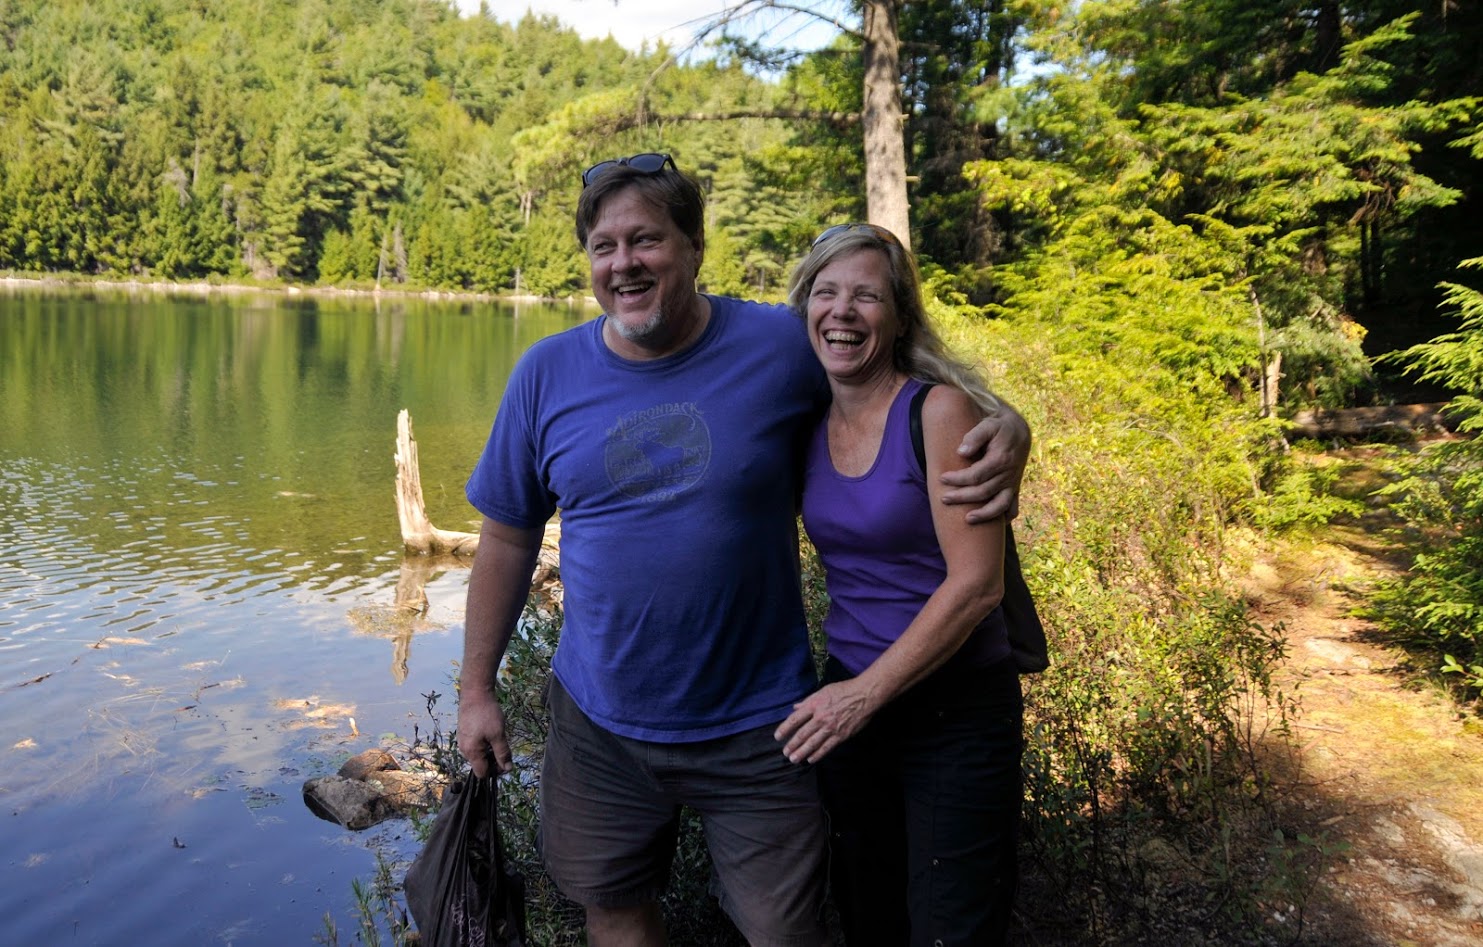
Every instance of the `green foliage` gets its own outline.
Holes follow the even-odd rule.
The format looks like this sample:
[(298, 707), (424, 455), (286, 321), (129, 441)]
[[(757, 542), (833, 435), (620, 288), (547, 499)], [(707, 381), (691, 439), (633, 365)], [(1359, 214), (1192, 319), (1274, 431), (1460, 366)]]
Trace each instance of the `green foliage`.
[[(1216, 101), (1117, 104), (1124, 74), (1103, 60), (1088, 60), (1069, 37), (1048, 44), (1068, 56), (1065, 71), (1045, 78), (1027, 90), (1014, 117), (1026, 156), (972, 168), (986, 199), (1025, 247), (1025, 259), (1076, 239), (1080, 258), (1105, 267), (1122, 255), (1129, 233), (1172, 235), (1156, 243), (1143, 238), (1134, 249), (1179, 263), (1167, 270), (1175, 279), (1202, 278), (1204, 290), (1248, 299), (1248, 322), (1259, 334), (1262, 367), (1279, 354), (1287, 404), (1342, 405), (1370, 375), (1361, 346), (1365, 333), (1351, 316), (1354, 304), (1374, 293), (1384, 269), (1379, 235), (1454, 203), (1460, 192), (1440, 185), (1415, 168), (1418, 136), (1447, 128), (1467, 112), (1462, 102), (1375, 104), (1374, 97), (1389, 90), (1394, 76), (1379, 54), (1408, 40), (1405, 22), (1383, 27), (1346, 47), (1331, 69), (1320, 74), (1299, 72), (1257, 98), (1223, 95)], [(1093, 23), (1114, 4), (1089, 5), (1083, 19)]]
[[(1391, 138), (1388, 116), (1432, 110), (1449, 121), (1414, 124), (1399, 140), (1371, 153), (1383, 169), (1398, 143), (1411, 152), (1404, 162), (1442, 188), (1464, 194), (1459, 204), (1401, 209), (1408, 197), (1384, 186), (1384, 170), (1362, 213), (1315, 235), (1316, 246), (1334, 237), (1340, 243), (1312, 261), (1311, 277), (1330, 273), (1346, 282), (1343, 301), (1329, 295), (1327, 304), (1349, 314), (1383, 338), (1376, 352), (1435, 334), (1421, 329), (1439, 300), (1434, 288), (1458, 259), (1476, 255), (1483, 236), (1483, 221), (1472, 204), (1477, 165), (1446, 146), (1454, 133), (1449, 123), (1475, 108), (1480, 89), (1476, 51), (1483, 26), (1449, 7), (1392, 0), (1362, 0), (1341, 5), (1295, 0), (1193, 0), (1173, 6), (1154, 0), (1106, 0), (1082, 6), (1072, 42), (1079, 48), (1099, 51), (1112, 67), (1105, 92), (1125, 114), (1151, 103), (1176, 103), (1218, 111), (1231, 102), (1277, 101), (1318, 77), (1339, 79), (1349, 89), (1348, 104), (1381, 110), (1353, 127), (1354, 142), (1366, 151), (1380, 138)], [(1270, 141), (1278, 149), (1344, 118), (1345, 109), (1318, 104), (1309, 113), (1311, 127), (1301, 118)], [(1314, 193), (1330, 190), (1335, 179), (1315, 178)]]
[[(1434, 444), (1400, 463), (1400, 478), (1380, 491), (1393, 498), (1392, 506), (1424, 541), (1408, 575), (1382, 587), (1372, 597), (1372, 614), (1388, 629), (1422, 641), (1446, 655), (1442, 671), (1453, 674), (1474, 694), (1483, 689), (1483, 679), (1474, 668), (1483, 661), (1483, 444), (1476, 436), (1483, 422), (1483, 292), (1449, 283), (1446, 297), (1461, 319), (1460, 329), (1390, 356), (1424, 378), (1444, 383), (1461, 393), (1447, 407), (1459, 420), (1459, 431), (1473, 436)], [(1483, 266), (1482, 258), (1466, 261), (1465, 266)]]
[(1335, 489), (1340, 473), (1338, 467), (1316, 465), (1299, 456), (1280, 466), (1272, 473), (1269, 491), (1250, 499), (1242, 508), (1251, 521), (1264, 530), (1285, 531), (1322, 526), (1339, 517), (1357, 517), (1364, 512), (1364, 503), (1337, 495)]
[(1478, 664), (1462, 665), (1452, 654), (1446, 654), (1444, 658), (1444, 662), (1441, 671), (1447, 674), (1457, 674), (1464, 687), (1477, 691), (1483, 691), (1483, 665)]
[(767, 108), (771, 87), (736, 67), (707, 63), (667, 66), (667, 50), (634, 55), (611, 41), (587, 42), (552, 19), (527, 16), (511, 26), (486, 13), (465, 18), (440, 0), (323, 0), (229, 0), (204, 7), (189, 0), (157, 0), (144, 9), (122, 0), (50, 3), (19, 0), (0, 11), (0, 266), (36, 271), (58, 270), (196, 278), (213, 275), (361, 284), (377, 280), (458, 289), (567, 295), (585, 288), (585, 268), (569, 232), (578, 172), (588, 163), (624, 151), (670, 149), (691, 169), (704, 161), (735, 169), (726, 186), (753, 203), (726, 216), (757, 231), (732, 238), (740, 271), (722, 285), (775, 288), (796, 247), (767, 237), (778, 221), (743, 216), (753, 208), (785, 217), (794, 193), (756, 187), (741, 156), (782, 140), (781, 124), (757, 120), (739, 135), (709, 122), (660, 128), (651, 115)]

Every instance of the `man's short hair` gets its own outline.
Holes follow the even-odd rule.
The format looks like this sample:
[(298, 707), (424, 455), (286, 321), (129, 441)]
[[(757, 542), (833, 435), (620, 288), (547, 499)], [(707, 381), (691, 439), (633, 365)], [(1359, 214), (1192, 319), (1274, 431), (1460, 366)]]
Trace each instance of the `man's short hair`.
[(595, 224), (607, 199), (628, 188), (636, 190), (642, 199), (666, 211), (671, 219), (697, 250), (704, 247), (704, 195), (697, 181), (676, 169), (666, 167), (657, 172), (642, 172), (630, 166), (619, 166), (605, 172), (582, 191), (576, 213), (576, 231), (580, 244), (585, 248), (588, 235)]

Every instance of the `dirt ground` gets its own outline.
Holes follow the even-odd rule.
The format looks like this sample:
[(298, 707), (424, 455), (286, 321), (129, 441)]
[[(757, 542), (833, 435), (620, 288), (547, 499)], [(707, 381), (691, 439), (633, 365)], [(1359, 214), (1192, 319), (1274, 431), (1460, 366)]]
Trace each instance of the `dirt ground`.
[(1290, 745), (1272, 750), (1292, 822), (1323, 848), (1325, 865), (1303, 911), (1303, 944), (1450, 947), (1483, 944), (1483, 723), (1419, 673), (1418, 663), (1353, 611), (1373, 581), (1398, 567), (1398, 552), (1386, 539), (1384, 510), (1374, 510), (1359, 522), (1331, 530), (1322, 541), (1291, 546), (1259, 558), (1245, 581), (1246, 592), (1263, 624), (1283, 623), (1290, 648), (1282, 680), (1295, 688), (1301, 709), (1292, 724)]

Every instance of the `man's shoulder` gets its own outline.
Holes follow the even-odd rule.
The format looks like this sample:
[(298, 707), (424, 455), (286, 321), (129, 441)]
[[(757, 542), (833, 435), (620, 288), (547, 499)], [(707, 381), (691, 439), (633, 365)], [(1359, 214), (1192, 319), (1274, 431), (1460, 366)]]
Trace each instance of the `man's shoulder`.
[(709, 296), (714, 307), (728, 314), (742, 316), (749, 316), (762, 319), (785, 319), (794, 320), (798, 318), (791, 308), (782, 303), (770, 303), (730, 296), (713, 296)]
[(554, 355), (569, 356), (588, 344), (599, 320), (592, 319), (541, 338), (530, 345), (521, 359), (539, 358), (549, 358)]
[(754, 342), (771, 342), (780, 347), (796, 348), (800, 341), (806, 339), (803, 322), (792, 309), (782, 304), (761, 302), (730, 297), (711, 297), (714, 312), (719, 314), (723, 333), (735, 339), (748, 339)]
[(548, 376), (554, 375), (558, 378), (569, 376), (573, 365), (590, 356), (592, 350), (591, 339), (596, 320), (591, 320), (544, 337), (531, 344), (519, 357), (512, 372), (511, 380), (522, 379), (544, 385), (551, 380)]

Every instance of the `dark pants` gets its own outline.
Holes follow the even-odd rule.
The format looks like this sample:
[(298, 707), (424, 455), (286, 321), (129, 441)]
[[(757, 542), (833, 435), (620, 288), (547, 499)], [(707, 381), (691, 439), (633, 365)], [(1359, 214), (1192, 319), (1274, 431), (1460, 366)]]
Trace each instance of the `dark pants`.
[[(1006, 940), (1018, 877), (1016, 851), (1022, 793), (1022, 703), (1017, 672), (1009, 659), (986, 668), (951, 668), (935, 674), (882, 710), (865, 729), (819, 762), (821, 787), (830, 819), (830, 886), (850, 947), (997, 945)], [(831, 657), (825, 671), (826, 684), (851, 675)]]
[(553, 674), (547, 696), (551, 719), (542, 767), (539, 842), (548, 873), (567, 897), (589, 907), (636, 907), (661, 895), (667, 885), (683, 804), (699, 812), (714, 872), (712, 891), (750, 944), (769, 947), (815, 947), (825, 940), (825, 823), (813, 770), (789, 762), (773, 738), (773, 724), (725, 737), (685, 743), (656, 743), (615, 735), (589, 719)]

